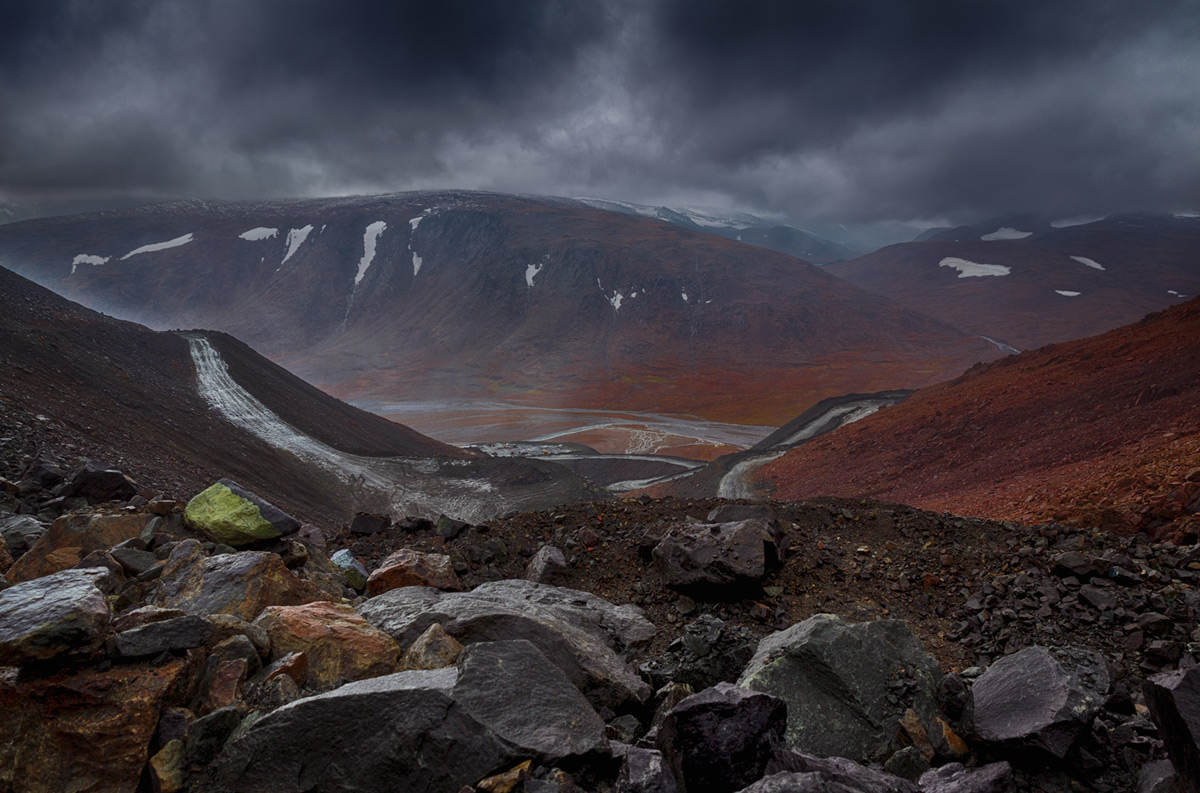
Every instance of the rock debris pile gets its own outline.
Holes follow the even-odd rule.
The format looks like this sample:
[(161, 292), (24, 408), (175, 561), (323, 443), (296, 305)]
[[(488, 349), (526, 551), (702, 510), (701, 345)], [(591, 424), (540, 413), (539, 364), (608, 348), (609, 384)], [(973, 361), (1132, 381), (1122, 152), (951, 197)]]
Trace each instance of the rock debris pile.
[(645, 500), (506, 516), (487, 525), (363, 515), (341, 529), (306, 526), (228, 479), (181, 500), (145, 492), (118, 470), (98, 464), (68, 473), (41, 459), (0, 484), (0, 791), (403, 791), (517, 793), (1015, 793), (1019, 791), (1200, 792), (1200, 551), (1077, 528), (986, 523), (865, 501), (755, 505)]

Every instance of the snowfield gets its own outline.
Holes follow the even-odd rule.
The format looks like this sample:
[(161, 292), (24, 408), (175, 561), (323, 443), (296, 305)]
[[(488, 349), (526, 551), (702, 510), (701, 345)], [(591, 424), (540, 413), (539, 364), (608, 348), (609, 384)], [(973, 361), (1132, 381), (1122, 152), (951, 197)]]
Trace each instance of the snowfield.
[(1105, 268), (1094, 260), (1087, 257), (1071, 255), (1069, 258), (1091, 268), (1103, 271)]
[(1068, 297), (1076, 297), (1082, 294), (1077, 291), (1061, 290), (1054, 290), (1057, 294)]
[(145, 245), (134, 250), (121, 257), (122, 261), (128, 259), (133, 256), (151, 252), (155, 252), (181, 246), (190, 243), (193, 239), (193, 233), (189, 233), (180, 237), (164, 242)]
[(993, 276), (1005, 276), (1010, 274), (1011, 270), (1008, 266), (976, 263), (957, 257), (945, 257), (939, 263), (939, 267), (950, 267), (959, 271), (959, 278)]
[(259, 241), (277, 237), (279, 231), (277, 228), (257, 227), (240, 234), (238, 238), (249, 241)]
[(358, 264), (358, 269), (354, 280), (356, 287), (362, 280), (372, 263), (376, 253), (377, 242), (380, 236), (387, 228), (387, 223), (383, 221), (377, 221), (368, 225), (364, 233), (364, 252)]
[(1008, 227), (1002, 227), (993, 232), (979, 237), (983, 241), (1014, 240), (1027, 238), (1032, 235), (1032, 232), (1022, 231)]

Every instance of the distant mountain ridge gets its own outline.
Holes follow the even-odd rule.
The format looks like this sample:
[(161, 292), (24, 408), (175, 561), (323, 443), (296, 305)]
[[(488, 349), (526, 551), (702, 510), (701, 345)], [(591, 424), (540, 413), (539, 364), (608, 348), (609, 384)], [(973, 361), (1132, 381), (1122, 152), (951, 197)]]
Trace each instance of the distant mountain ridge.
[(86, 304), (159, 327), (212, 327), (227, 331), (340, 397), (375, 399), (462, 397), (517, 400), (534, 405), (607, 407), (697, 414), (710, 419), (763, 424), (781, 422), (820, 398), (851, 392), (917, 387), (957, 373), (997, 351), (985, 342), (857, 288), (793, 257), (631, 214), (602, 211), (571, 200), (455, 191), (362, 197), (241, 203), (189, 202), (0, 226), (0, 256), (24, 274)]
[(1200, 294), (1200, 219), (1138, 214), (1112, 216), (1102, 220), (1057, 225), (1023, 215), (937, 232), (926, 241), (896, 244), (856, 259), (827, 266), (826, 270), (859, 286), (887, 296), (908, 307), (1019, 349), (1098, 334)]

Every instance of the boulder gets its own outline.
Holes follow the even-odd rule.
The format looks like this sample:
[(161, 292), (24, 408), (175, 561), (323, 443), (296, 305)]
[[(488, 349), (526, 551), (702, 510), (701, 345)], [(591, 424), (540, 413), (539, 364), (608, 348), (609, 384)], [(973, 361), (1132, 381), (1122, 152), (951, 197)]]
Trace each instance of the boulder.
[(222, 479), (191, 499), (185, 508), (185, 519), (191, 527), (209, 534), (218, 542), (237, 547), (296, 533), (300, 527), (300, 523), (265, 500), (228, 479)]
[(111, 610), (100, 584), (108, 575), (103, 569), (90, 568), (64, 571), (15, 585), (0, 592), (0, 666), (17, 665), (46, 660), (68, 653), (87, 653), (99, 649), (103, 644), (111, 617)]
[(547, 584), (561, 584), (564, 580), (568, 569), (566, 560), (561, 550), (555, 546), (547, 544), (541, 547), (531, 559), (526, 568), (524, 575), (525, 579), (533, 582)]
[(1137, 793), (1181, 793), (1185, 790), (1170, 760), (1157, 760), (1145, 764), (1139, 773), (1137, 785)]
[(621, 769), (614, 787), (614, 793), (677, 793), (678, 789), (672, 774), (665, 764), (662, 753), (657, 750), (629, 747), (624, 756)]
[(367, 595), (372, 597), (394, 589), (411, 586), (419, 586), (452, 591), (462, 590), (462, 585), (454, 571), (450, 557), (443, 554), (424, 553), (408, 549), (400, 549), (383, 560), (367, 579)]
[(366, 586), (368, 574), (362, 563), (354, 557), (352, 553), (345, 548), (336, 552), (330, 557), (330, 561), (341, 571), (347, 585), (354, 590), (361, 592)]
[(750, 519), (724, 523), (700, 524), (682, 524), (672, 527), (652, 551), (652, 557), (668, 586), (701, 592), (709, 596), (740, 597), (744, 587), (758, 583), (778, 557), (773, 529), (764, 520)]
[(1050, 648), (1035, 646), (999, 659), (978, 678), (973, 686), (964, 719), (967, 727), (982, 744), (995, 750), (1012, 753), (1014, 758), (1026, 756), (1030, 750), (1047, 753), (1062, 760), (1106, 701), (1110, 685), (1108, 670), (1103, 657), (1092, 651), (1075, 648)]
[(400, 662), (400, 670), (438, 669), (453, 666), (464, 649), (460, 643), (448, 634), (438, 623), (434, 623), (407, 649)]
[(684, 699), (669, 712), (659, 726), (656, 744), (681, 793), (693, 792), (732, 793), (761, 778), (776, 749), (782, 744), (787, 722), (787, 704), (782, 700), (766, 694), (746, 690), (728, 683), (723, 683)]
[(14, 560), (8, 546), (5, 542), (0, 542), (0, 574), (5, 572), (13, 565)]
[(100, 515), (81, 513), (59, 517), (16, 562), (10, 570), (9, 577), (14, 582), (26, 581), (73, 567), (94, 551), (105, 551), (129, 539), (138, 537), (150, 519), (148, 515), (136, 514)]
[(29, 550), (46, 531), (48, 527), (32, 515), (7, 515), (0, 518), (0, 536), (14, 560)]
[(640, 666), (640, 671), (656, 689), (673, 682), (684, 684), (698, 691), (721, 682), (732, 682), (736, 680), (753, 655), (757, 643), (748, 628), (729, 625), (711, 614), (704, 614), (684, 627), (679, 638), (673, 641), (664, 651)]
[(526, 641), (483, 644), (465, 651), (457, 668), (402, 672), (349, 684), (317, 696), (300, 699), (261, 718), (228, 744), (217, 761), (219, 776), (233, 793), (299, 793), (312, 790), (391, 792), (457, 793), (491, 774), (533, 757), (547, 765), (607, 749), (602, 722), (559, 670)]
[[(595, 706), (618, 707), (632, 701), (643, 701), (651, 690), (630, 668), (627, 662), (613, 650), (614, 643), (597, 615), (605, 612), (593, 604), (600, 599), (578, 592), (580, 604), (560, 607), (554, 601), (560, 594), (528, 591), (539, 585), (518, 581), (521, 586), (514, 591), (483, 585), (468, 593), (447, 593), (425, 587), (403, 587), (370, 599), (358, 606), (360, 615), (407, 647), (436, 622), (463, 645), (496, 640), (527, 639), (556, 664)], [(539, 595), (548, 599), (546, 603), (536, 602)]]
[(818, 614), (785, 630), (769, 635), (760, 641), (753, 657), (739, 679), (739, 685), (780, 697), (788, 703), (787, 743), (790, 748), (821, 756), (840, 756), (859, 762), (883, 762), (900, 748), (897, 738), (906, 711), (912, 709), (928, 734), (941, 734), (937, 701), (941, 672), (906, 623), (898, 620), (851, 624), (832, 614)]
[(18, 484), (18, 492), (24, 496), (54, 487), (64, 481), (65, 475), (58, 463), (48, 458), (37, 458), (24, 471)]
[(554, 763), (587, 755), (609, 753), (604, 724), (593, 708), (556, 665), (552, 663), (529, 641), (517, 640), (477, 643), (465, 648), (457, 662), (459, 676), (453, 692), (454, 700), (492, 733), (517, 750), (520, 757), (532, 757), (543, 763)]
[(230, 614), (244, 620), (254, 620), (267, 606), (284, 605), (298, 605), (320, 599), (320, 594), (314, 586), (300, 580), (288, 570), (278, 555), (266, 552), (241, 552), (207, 557), (196, 540), (183, 540), (172, 551), (159, 581), (154, 605), (170, 608), (178, 608), (191, 615)]
[(1016, 789), (1011, 766), (1006, 762), (1002, 761), (975, 768), (967, 769), (960, 763), (952, 763), (925, 772), (920, 778), (919, 782), (921, 793), (1015, 793)]
[(128, 501), (138, 494), (138, 486), (120, 470), (104, 462), (92, 460), (73, 474), (62, 494), (66, 498), (79, 497), (86, 499), (90, 505), (113, 501)]
[(1147, 679), (1144, 684), (1145, 698), (1184, 791), (1188, 793), (1200, 793), (1200, 665), (1155, 675)]
[(213, 635), (214, 629), (211, 623), (204, 617), (193, 615), (186, 615), (153, 622), (123, 631), (114, 635), (111, 642), (113, 654), (124, 657), (154, 656), (167, 651), (186, 650), (204, 645)]
[(56, 793), (85, 790), (91, 793), (126, 793), (138, 788), (165, 697), (180, 678), (185, 663), (180, 660), (159, 664), (135, 664), (27, 679), (0, 676), (0, 790), (28, 793)]
[(352, 534), (361, 535), (368, 535), (377, 533), (384, 530), (392, 523), (389, 517), (369, 513), (359, 512), (355, 516), (351, 522), (349, 529)]
[(917, 787), (914, 783), (891, 774), (839, 757), (823, 758), (797, 751), (783, 751), (776, 754), (769, 765), (760, 789), (752, 785), (748, 790), (785, 792), (790, 791), (821, 793), (917, 793)]
[(271, 659), (277, 660), (291, 653), (303, 652), (306, 656), (308, 667), (307, 684), (318, 689), (329, 689), (346, 682), (361, 680), (395, 672), (401, 655), (401, 647), (387, 634), (371, 625), (348, 605), (323, 602), (314, 602), (296, 606), (274, 606), (266, 608), (254, 623), (266, 631), (270, 639)]
[(657, 629), (645, 616), (641, 609), (631, 604), (616, 605), (588, 592), (524, 580), (510, 579), (481, 584), (470, 593), (472, 597), (499, 602), (537, 604), (580, 628), (596, 634), (628, 659), (646, 649), (657, 634)]

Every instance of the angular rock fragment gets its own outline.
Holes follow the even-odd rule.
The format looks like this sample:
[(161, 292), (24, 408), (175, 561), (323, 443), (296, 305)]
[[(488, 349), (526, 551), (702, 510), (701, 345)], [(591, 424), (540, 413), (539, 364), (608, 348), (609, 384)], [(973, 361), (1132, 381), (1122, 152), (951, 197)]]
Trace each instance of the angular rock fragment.
[(386, 529), (391, 524), (390, 517), (368, 513), (358, 512), (352, 520), (349, 529), (352, 534), (359, 535), (368, 535), (377, 533)]
[(449, 591), (458, 591), (463, 588), (454, 570), (450, 557), (443, 554), (422, 553), (408, 549), (400, 549), (384, 559), (376, 569), (371, 572), (366, 585), (368, 596), (373, 597), (389, 590), (411, 586), (431, 587)]
[(400, 670), (438, 669), (454, 665), (464, 648), (460, 643), (448, 634), (438, 623), (434, 623), (407, 649), (400, 662)]
[(718, 524), (684, 524), (673, 527), (651, 552), (654, 561), (668, 585), (676, 588), (703, 590), (711, 596), (759, 582), (778, 557), (773, 530), (765, 521), (752, 519)]
[(702, 791), (737, 791), (761, 777), (777, 748), (781, 746), (787, 723), (787, 703), (775, 697), (722, 683), (685, 699), (669, 712), (660, 724), (656, 744), (682, 793)]
[(55, 793), (84, 790), (108, 793), (136, 790), (147, 759), (164, 698), (179, 679), (185, 663), (181, 660), (162, 664), (130, 664), (16, 681), (0, 676), (0, 790), (18, 790), (27, 793)]
[(158, 585), (154, 604), (200, 615), (231, 614), (244, 620), (252, 620), (269, 605), (296, 605), (324, 598), (313, 585), (300, 580), (288, 570), (278, 555), (266, 552), (242, 552), (207, 557), (196, 540), (184, 540), (173, 549)]
[(223, 479), (191, 498), (184, 511), (186, 522), (195, 529), (206, 532), (218, 542), (237, 547), (265, 540), (269, 540), (296, 533), (300, 527), (299, 522), (260, 497), (248, 491), (229, 479)]
[(621, 769), (614, 788), (614, 793), (677, 793), (678, 789), (673, 776), (665, 764), (662, 753), (656, 750), (630, 747), (624, 756)]
[(368, 573), (360, 561), (347, 549), (336, 551), (329, 559), (342, 573), (348, 586), (357, 591), (361, 591), (365, 588), (368, 577)]
[(780, 751), (772, 760), (767, 769), (768, 775), (759, 783), (746, 789), (766, 793), (899, 793), (917, 793), (917, 786), (909, 781), (894, 775), (871, 768), (841, 757), (823, 758), (797, 751)]
[(348, 605), (318, 602), (296, 606), (273, 606), (265, 609), (253, 624), (266, 630), (270, 638), (273, 659), (278, 659), (290, 653), (304, 653), (308, 662), (307, 684), (318, 689), (329, 689), (342, 683), (370, 678), (395, 672), (402, 650), (394, 639), (365, 620)]
[(1187, 793), (1200, 793), (1200, 666), (1154, 675), (1144, 682), (1146, 700), (1166, 747), (1168, 755), (1177, 772), (1183, 790)]
[(7, 515), (0, 518), (0, 535), (12, 556), (14, 560), (29, 550), (47, 529), (46, 525), (31, 515)]
[(73, 474), (69, 483), (62, 493), (64, 497), (81, 497), (87, 500), (89, 504), (97, 504), (110, 501), (127, 501), (137, 495), (137, 485), (117, 468), (101, 461), (92, 460)]
[(111, 644), (113, 652), (118, 656), (127, 657), (152, 656), (168, 651), (189, 649), (202, 646), (210, 639), (214, 631), (212, 624), (203, 617), (195, 615), (186, 615), (170, 619), (156, 621), (118, 633), (113, 636)]
[(81, 513), (65, 515), (57, 519), (13, 566), (8, 576), (15, 582), (26, 581), (73, 567), (94, 551), (103, 551), (139, 535), (149, 520), (147, 516), (138, 514), (102, 515)]
[(1006, 762), (1001, 761), (977, 768), (967, 769), (960, 763), (952, 763), (928, 771), (922, 775), (919, 781), (921, 793), (1013, 793), (1016, 789), (1011, 766)]
[(555, 546), (547, 544), (541, 547), (531, 559), (525, 570), (524, 579), (534, 582), (553, 585), (562, 583), (565, 578), (567, 570), (567, 562), (561, 550)]
[(904, 621), (887, 621), (851, 624), (834, 615), (820, 614), (763, 639), (739, 680), (739, 685), (778, 696), (788, 702), (787, 744), (790, 748), (822, 756), (840, 756), (859, 762), (882, 762), (901, 747), (896, 743), (901, 720), (911, 708), (928, 734), (941, 734), (937, 697), (942, 673)]
[(68, 653), (86, 653), (99, 649), (103, 644), (111, 617), (111, 610), (100, 584), (108, 572), (95, 568), (64, 571), (15, 585), (0, 592), (0, 666), (18, 665), (47, 660)]
[(1098, 653), (1076, 648), (1050, 648), (1035, 646), (999, 659), (982, 674), (974, 684), (964, 719), (979, 741), (994, 749), (1017, 753), (1038, 750), (1062, 759), (1106, 701), (1110, 685), (1106, 663)]

